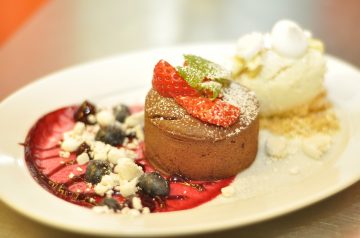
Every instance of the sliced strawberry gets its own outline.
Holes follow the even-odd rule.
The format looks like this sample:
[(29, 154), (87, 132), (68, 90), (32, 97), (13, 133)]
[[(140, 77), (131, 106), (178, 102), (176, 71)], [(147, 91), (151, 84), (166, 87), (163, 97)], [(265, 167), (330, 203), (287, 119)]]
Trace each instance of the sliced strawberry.
[(161, 96), (166, 97), (174, 97), (179, 95), (186, 96), (197, 96), (199, 95), (197, 91), (189, 86), (187, 82), (181, 77), (174, 67), (164, 60), (160, 60), (155, 66), (154, 71), (152, 83), (153, 87)]
[(202, 97), (181, 96), (177, 96), (175, 99), (177, 103), (186, 109), (189, 114), (203, 121), (208, 123), (217, 125), (219, 126), (228, 127), (232, 125), (238, 120), (240, 113), (240, 109), (230, 104), (219, 99), (212, 100), (208, 98)]

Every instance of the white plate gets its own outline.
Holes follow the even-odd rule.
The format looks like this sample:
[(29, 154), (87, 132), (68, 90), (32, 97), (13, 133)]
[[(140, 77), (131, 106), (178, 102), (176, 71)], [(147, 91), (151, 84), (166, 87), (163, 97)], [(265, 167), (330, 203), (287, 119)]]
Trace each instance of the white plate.
[[(191, 234), (241, 226), (271, 218), (296, 210), (325, 198), (349, 186), (360, 179), (359, 154), (360, 150), (360, 72), (347, 64), (332, 57), (328, 57), (328, 73), (326, 79), (326, 85), (330, 97), (340, 112), (343, 126), (342, 135), (335, 145), (336, 150), (311, 173), (293, 180), (277, 181), (280, 177), (270, 175), (265, 179), (272, 185), (271, 190), (260, 190), (248, 197), (237, 196), (230, 199), (220, 198), (203, 206), (185, 211), (146, 215), (138, 217), (128, 217), (120, 215), (103, 215), (95, 214), (91, 210), (68, 203), (52, 195), (40, 187), (31, 176), (24, 162), (23, 148), (17, 144), (23, 141), (28, 131), (40, 116), (59, 107), (80, 102), (86, 99), (102, 104), (107, 104), (121, 101), (126, 103), (143, 102), (146, 91), (150, 88), (153, 66), (161, 58), (169, 60), (172, 64), (181, 64), (183, 53), (197, 54), (220, 63), (225, 63), (234, 51), (232, 44), (223, 43), (160, 49), (118, 56), (78, 66), (53, 74), (31, 84), (9, 97), (0, 104), (0, 194), (3, 201), (21, 213), (38, 221), (59, 228), (90, 234), (136, 236)], [(261, 176), (261, 170), (255, 164), (246, 172), (239, 175), (238, 179), (253, 179)], [(261, 163), (262, 158), (257, 158), (257, 164)], [(263, 180), (258, 180), (260, 186)], [(257, 188), (255, 182), (253, 188)]]

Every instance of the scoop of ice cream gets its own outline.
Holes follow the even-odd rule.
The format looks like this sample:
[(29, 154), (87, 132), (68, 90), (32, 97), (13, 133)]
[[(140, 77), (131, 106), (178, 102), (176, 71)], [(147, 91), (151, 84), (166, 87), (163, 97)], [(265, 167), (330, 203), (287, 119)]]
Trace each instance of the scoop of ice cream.
[[(253, 54), (244, 54), (245, 51), (238, 50), (235, 58), (235, 62), (233, 71), (235, 80), (255, 91), (261, 106), (261, 115), (267, 116), (280, 114), (311, 102), (314, 98), (322, 92), (323, 88), (323, 82), (325, 71), (325, 61), (323, 53), (323, 46), (321, 42), (312, 38), (310, 34), (301, 29), (297, 24), (287, 20), (283, 20), (275, 24), (271, 33), (263, 35), (263, 46), (259, 47), (259, 41), (249, 40), (249, 38), (255, 39), (254, 36), (248, 35), (243, 37), (238, 42), (238, 48), (241, 49), (247, 48), (252, 49), (259, 49)], [(260, 36), (255, 37), (260, 39)]]

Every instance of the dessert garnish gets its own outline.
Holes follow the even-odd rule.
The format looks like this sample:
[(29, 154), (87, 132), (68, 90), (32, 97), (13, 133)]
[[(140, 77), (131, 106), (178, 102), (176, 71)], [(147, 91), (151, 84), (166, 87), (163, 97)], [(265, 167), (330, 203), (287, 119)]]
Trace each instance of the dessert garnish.
[(228, 127), (235, 123), (238, 119), (240, 112), (239, 108), (223, 101), (219, 99), (212, 100), (208, 98), (202, 97), (178, 96), (175, 99), (177, 103), (186, 109), (189, 114), (203, 121), (216, 125), (224, 127)]
[(161, 59), (154, 68), (154, 73), (152, 83), (153, 87), (161, 96), (174, 98), (178, 104), (187, 110), (189, 114), (205, 122), (219, 126), (228, 127), (232, 125), (238, 120), (240, 113), (239, 108), (226, 102), (221, 99), (221, 90), (228, 83), (229, 73), (219, 65), (195, 55), (184, 55), (185, 61), (183, 66), (177, 67), (178, 71), (167, 62)]
[(143, 113), (141, 107), (128, 107), (122, 103), (112, 108), (99, 108), (86, 100), (79, 106), (73, 106), (60, 109), (45, 115), (31, 129), (24, 144), (26, 161), (31, 173), (41, 186), (56, 196), (72, 203), (91, 208), (98, 212), (138, 215), (153, 212), (163, 212), (187, 209), (197, 206), (212, 199), (221, 193), (221, 188), (229, 185), (233, 181), (232, 177), (216, 181), (194, 181), (180, 175), (167, 176), (155, 170), (145, 159), (143, 155), (144, 144), (143, 125)]
[(221, 66), (213, 62), (207, 60), (201, 57), (193, 55), (184, 55), (185, 63), (184, 61), (184, 66), (177, 67), (179, 73), (191, 87), (196, 89), (200, 91), (204, 91), (210, 93), (212, 100), (218, 97), (222, 87), (222, 85), (226, 84), (228, 79), (229, 79), (230, 73)]

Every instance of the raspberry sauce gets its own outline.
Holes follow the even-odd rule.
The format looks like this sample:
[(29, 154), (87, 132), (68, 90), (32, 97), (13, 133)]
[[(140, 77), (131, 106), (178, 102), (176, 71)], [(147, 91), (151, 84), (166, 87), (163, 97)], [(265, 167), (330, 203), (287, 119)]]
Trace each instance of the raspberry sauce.
[[(87, 165), (78, 165), (76, 161), (76, 152), (72, 153), (69, 158), (63, 158), (59, 156), (60, 148), (60, 142), (64, 132), (71, 130), (75, 124), (74, 115), (78, 107), (76, 106), (71, 106), (62, 108), (47, 114), (38, 120), (29, 132), (24, 143), (26, 163), (34, 179), (45, 189), (54, 195), (66, 201), (86, 207), (92, 207), (98, 205), (103, 198), (95, 193), (93, 188), (87, 186), (84, 180), (84, 175)], [(149, 207), (152, 212), (164, 212), (182, 210), (192, 208), (211, 200), (221, 193), (221, 188), (227, 186), (233, 181), (233, 177), (216, 181), (192, 181), (180, 175), (173, 175), (167, 178), (170, 185), (170, 194), (165, 197), (150, 197), (140, 192), (138, 194), (142, 201), (143, 205)], [(138, 155), (137, 164), (141, 165), (145, 172), (155, 171), (146, 160), (143, 155), (144, 146), (141, 144), (137, 149)], [(114, 193), (112, 197), (122, 203), (127, 201), (120, 194)], [(139, 111), (138, 107), (134, 107), (131, 111)]]

